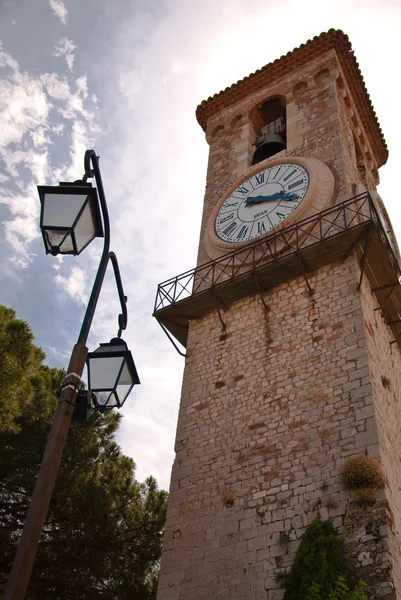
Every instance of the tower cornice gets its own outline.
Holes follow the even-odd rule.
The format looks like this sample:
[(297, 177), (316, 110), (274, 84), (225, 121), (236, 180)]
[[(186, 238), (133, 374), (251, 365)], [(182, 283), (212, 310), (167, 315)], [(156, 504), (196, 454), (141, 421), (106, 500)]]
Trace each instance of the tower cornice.
[(205, 100), (197, 107), (196, 114), (197, 120), (205, 132), (208, 119), (222, 110), (245, 98), (249, 93), (262, 89), (270, 84), (300, 68), (312, 59), (317, 58), (329, 50), (334, 49), (343, 71), (346, 82), (348, 86), (365, 129), (375, 156), (378, 168), (386, 163), (388, 156), (387, 146), (357, 61), (347, 35), (340, 30), (332, 29), (319, 35), (258, 70), (222, 91)]

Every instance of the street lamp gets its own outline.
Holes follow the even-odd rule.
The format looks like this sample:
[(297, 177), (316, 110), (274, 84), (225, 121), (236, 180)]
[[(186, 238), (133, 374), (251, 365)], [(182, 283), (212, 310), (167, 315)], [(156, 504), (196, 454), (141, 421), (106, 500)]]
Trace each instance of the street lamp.
[(60, 183), (58, 187), (38, 186), (38, 191), (41, 204), (40, 225), (45, 246), (46, 252), (53, 255), (62, 254), (70, 254), (77, 255), (96, 237), (103, 237), (103, 232), (97, 191), (91, 184), (84, 181), (77, 181), (73, 183)]
[[(140, 383), (132, 356), (121, 336), (127, 325), (127, 299), (124, 293), (116, 255), (110, 251), (110, 228), (108, 212), (98, 160), (94, 150), (87, 150), (85, 154), (85, 173), (83, 179), (71, 183), (63, 183), (56, 187), (38, 186), (41, 208), (40, 225), (47, 255), (67, 254), (78, 255), (96, 237), (104, 237), (103, 251), (77, 342), (74, 346), (60, 396), (25, 523), (5, 592), (4, 600), (23, 600), (26, 593), (66, 439), (75, 407), (79, 408), (85, 420), (92, 399), (94, 407), (104, 411), (116, 407), (121, 408), (133, 386)], [(118, 316), (118, 335), (108, 344), (103, 344), (94, 352), (88, 355), (86, 343), (109, 260), (112, 264), (122, 312)], [(88, 356), (89, 391), (81, 390), (82, 374)], [(96, 188), (86, 181), (95, 177)]]
[(87, 358), (88, 378), (88, 386), (92, 394), (92, 399), (95, 406), (102, 412), (109, 410), (116, 407), (121, 408), (134, 385), (139, 383), (139, 379), (131, 353), (128, 349), (125, 341), (118, 337), (113, 339), (108, 343), (103, 343), (93, 352), (88, 354)]

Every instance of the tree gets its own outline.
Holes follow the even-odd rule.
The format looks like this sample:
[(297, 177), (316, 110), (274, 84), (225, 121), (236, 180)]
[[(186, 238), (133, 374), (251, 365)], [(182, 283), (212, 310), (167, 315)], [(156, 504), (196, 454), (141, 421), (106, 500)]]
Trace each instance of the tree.
[(0, 305), (0, 425), (1, 430), (7, 429), (16, 431), (18, 427), (17, 420), (20, 414), (32, 403), (34, 390), (31, 379), (36, 375), (45, 356), (42, 350), (32, 344), (33, 335), (28, 324), (24, 321), (15, 318), (15, 313), (12, 309)]
[(303, 535), (292, 566), (290, 570), (282, 579), (285, 591), (284, 600), (368, 600), (365, 591), (367, 587), (362, 581), (355, 590), (350, 589), (347, 582), (347, 573), (346, 566), (344, 561), (342, 543), (335, 530), (332, 522), (315, 519), (307, 528)]
[[(44, 529), (27, 596), (28, 600), (100, 599), (109, 600), (152, 600), (155, 596), (166, 505), (166, 492), (159, 490), (155, 479), (149, 477), (143, 484), (135, 480), (135, 463), (123, 454), (114, 439), (121, 416), (115, 413), (94, 413), (88, 424), (72, 423)], [(17, 321), (12, 310), (0, 308), (0, 332), (8, 329), (14, 332), (14, 343), (20, 344), (22, 352), (10, 352), (11, 344), (6, 344), (7, 352), (0, 351), (0, 364), (7, 366), (10, 355), (11, 367), (8, 372), (22, 378), (27, 400), (25, 404), (21, 401), (15, 380), (11, 385), (16, 399), (5, 418), (0, 420), (0, 563), (0, 590), (4, 588), (9, 573), (40, 464), (64, 372), (43, 365), (44, 354), (32, 344), (32, 335), (26, 323)], [(28, 357), (32, 357), (29, 377), (22, 368), (18, 360), (24, 361)], [(1, 389), (6, 398), (7, 389), (4, 385)], [(18, 331), (22, 332), (23, 340), (19, 339)], [(1, 319), (8, 321), (5, 327)]]

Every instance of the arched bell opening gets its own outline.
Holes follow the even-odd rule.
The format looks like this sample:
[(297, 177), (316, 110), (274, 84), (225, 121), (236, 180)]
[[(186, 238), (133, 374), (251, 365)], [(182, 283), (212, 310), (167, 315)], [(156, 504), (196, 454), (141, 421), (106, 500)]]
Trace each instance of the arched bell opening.
[(252, 166), (286, 149), (286, 112), (285, 99), (280, 97), (275, 97), (267, 100), (261, 105), (253, 110), (250, 116), (254, 124), (257, 135), (256, 142), (256, 149), (253, 156)]

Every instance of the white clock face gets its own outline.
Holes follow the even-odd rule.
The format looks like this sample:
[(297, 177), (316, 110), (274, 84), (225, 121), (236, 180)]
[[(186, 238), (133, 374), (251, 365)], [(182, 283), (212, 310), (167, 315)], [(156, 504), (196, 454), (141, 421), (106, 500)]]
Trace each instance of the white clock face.
[(223, 203), (218, 212), (215, 222), (215, 230), (218, 237), (222, 240), (233, 243), (245, 242), (265, 234), (276, 227), (290, 215), (300, 204), (306, 195), (309, 185), (309, 177), (306, 169), (296, 163), (284, 163), (263, 169), (238, 186)]

